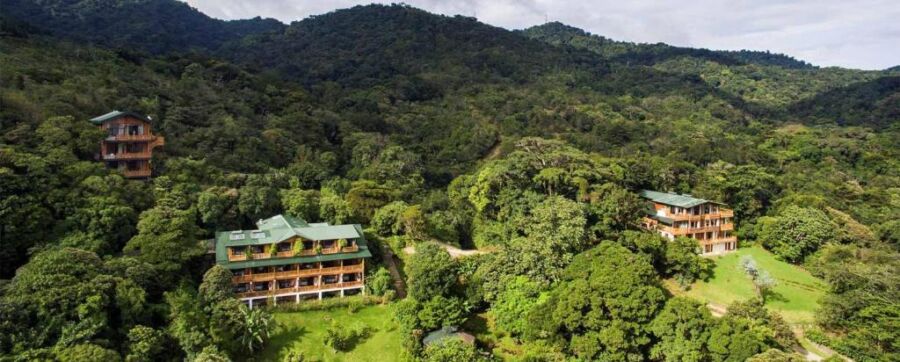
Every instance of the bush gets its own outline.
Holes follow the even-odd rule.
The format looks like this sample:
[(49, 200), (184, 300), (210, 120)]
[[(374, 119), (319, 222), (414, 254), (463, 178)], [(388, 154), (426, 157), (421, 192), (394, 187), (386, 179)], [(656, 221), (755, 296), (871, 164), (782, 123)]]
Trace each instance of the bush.
[(369, 327), (361, 324), (352, 326), (348, 328), (346, 325), (342, 325), (332, 321), (332, 325), (326, 330), (325, 343), (337, 351), (349, 351), (358, 343), (367, 337), (371, 332)]
[(366, 288), (369, 294), (375, 296), (383, 296), (387, 292), (391, 290), (393, 281), (389, 271), (384, 268), (380, 268), (366, 278)]
[(334, 308), (338, 308), (349, 307), (350, 303), (356, 303), (359, 307), (378, 304), (382, 302), (382, 298), (374, 296), (357, 295), (340, 298), (335, 298), (303, 302), (299, 303), (283, 303), (276, 306), (269, 307), (274, 311), (279, 312), (298, 312), (322, 310), (326, 310)]

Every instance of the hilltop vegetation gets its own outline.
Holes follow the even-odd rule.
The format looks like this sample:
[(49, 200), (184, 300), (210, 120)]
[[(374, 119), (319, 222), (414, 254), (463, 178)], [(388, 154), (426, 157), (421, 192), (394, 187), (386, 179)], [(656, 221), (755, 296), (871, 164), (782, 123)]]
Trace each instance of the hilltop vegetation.
[[(0, 276), (10, 281), (0, 284), (0, 358), (64, 360), (64, 356), (101, 356), (112, 361), (245, 359), (259, 350), (270, 317), (264, 312), (251, 313), (230, 297), (229, 272), (217, 267), (205, 274), (203, 241), (217, 230), (252, 228), (253, 221), (284, 212), (312, 221), (366, 224), (374, 247), (383, 238), (418, 249), (407, 261), (410, 296), (394, 305), (405, 357), (438, 361), (447, 356), (481, 357), (473, 346), (421, 347), (422, 334), (441, 326), (460, 324), (471, 315), (487, 314), (519, 358), (636, 360), (655, 359), (742, 360), (770, 349), (790, 352), (794, 342), (778, 316), (752, 300), (733, 305), (725, 317), (715, 320), (698, 302), (667, 296), (660, 283), (666, 277), (688, 285), (707, 276), (711, 265), (693, 254), (697, 244), (687, 238), (668, 243), (635, 227), (645, 208), (635, 193), (642, 188), (676, 191), (725, 202), (734, 208), (741, 242), (762, 244), (781, 259), (800, 265), (829, 284), (815, 318), (832, 347), (858, 360), (896, 360), (897, 276), (900, 200), (900, 84), (896, 70), (878, 72), (815, 67), (784, 55), (755, 52), (729, 52), (616, 42), (555, 23), (515, 32), (483, 24), (472, 18), (439, 16), (403, 5), (371, 5), (333, 12), (286, 25), (269, 20), (226, 22), (210, 18), (182, 3), (165, 0), (128, 1), (111, 8), (104, 1), (16, 1), (4, 3), (0, 33)], [(86, 120), (116, 108), (149, 114), (167, 143), (154, 158), (155, 179), (149, 182), (129, 181), (92, 159), (103, 134)], [(455, 260), (427, 242), (432, 239), (465, 247), (488, 247), (494, 252)], [(387, 278), (376, 261), (369, 272)]]

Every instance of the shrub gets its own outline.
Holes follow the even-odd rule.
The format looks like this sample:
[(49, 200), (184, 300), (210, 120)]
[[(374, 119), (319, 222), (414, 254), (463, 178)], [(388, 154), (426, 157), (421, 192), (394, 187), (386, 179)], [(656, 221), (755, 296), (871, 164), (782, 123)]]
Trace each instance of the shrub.
[(375, 296), (383, 296), (387, 292), (391, 290), (393, 280), (388, 270), (384, 268), (379, 268), (366, 279), (366, 288), (369, 294)]
[(331, 325), (326, 331), (325, 336), (325, 343), (337, 351), (349, 351), (358, 343), (369, 335), (371, 331), (368, 326), (360, 324), (349, 327), (337, 323), (333, 321)]

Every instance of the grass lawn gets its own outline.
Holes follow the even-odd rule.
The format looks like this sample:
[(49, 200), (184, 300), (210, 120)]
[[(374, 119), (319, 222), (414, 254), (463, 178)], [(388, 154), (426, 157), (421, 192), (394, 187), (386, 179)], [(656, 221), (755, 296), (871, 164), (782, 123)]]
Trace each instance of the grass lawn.
[(752, 255), (759, 267), (766, 270), (778, 281), (772, 294), (767, 297), (766, 306), (772, 310), (779, 312), (787, 322), (794, 324), (804, 324), (813, 322), (814, 311), (818, 306), (818, 302), (826, 292), (827, 285), (802, 268), (777, 260), (774, 255), (759, 247), (747, 247), (726, 255), (712, 258), (716, 263), (713, 277), (708, 281), (697, 282), (686, 292), (676, 291), (676, 294), (682, 294), (723, 307), (737, 300), (744, 300), (755, 297), (753, 285), (740, 265), (740, 258), (744, 255)]
[[(280, 312), (274, 314), (279, 326), (267, 346), (259, 356), (259, 361), (279, 361), (290, 350), (298, 350), (308, 359), (325, 362), (336, 361), (358, 362), (371, 361), (391, 361), (400, 360), (401, 338), (397, 325), (392, 319), (392, 313), (389, 306), (381, 305), (365, 306), (351, 314), (346, 307), (339, 307), (327, 310), (298, 312)], [(336, 352), (324, 343), (325, 331), (330, 325), (332, 319), (343, 325), (349, 326), (366, 324), (373, 332), (348, 352)]]

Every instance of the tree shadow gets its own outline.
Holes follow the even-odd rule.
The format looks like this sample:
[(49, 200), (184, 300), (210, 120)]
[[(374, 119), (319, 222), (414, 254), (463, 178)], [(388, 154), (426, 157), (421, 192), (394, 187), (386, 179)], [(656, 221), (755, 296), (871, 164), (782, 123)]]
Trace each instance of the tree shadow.
[(762, 292), (763, 296), (763, 301), (767, 303), (770, 302), (774, 301), (783, 302), (788, 302), (788, 299), (782, 295), (782, 294), (772, 290), (767, 290)]
[(278, 345), (282, 346), (281, 350), (289, 346), (291, 342), (301, 339), (307, 334), (309, 333), (305, 327), (301, 326), (295, 326), (287, 327), (283, 325), (279, 328), (278, 332), (271, 337), (270, 342), (273, 345)]

